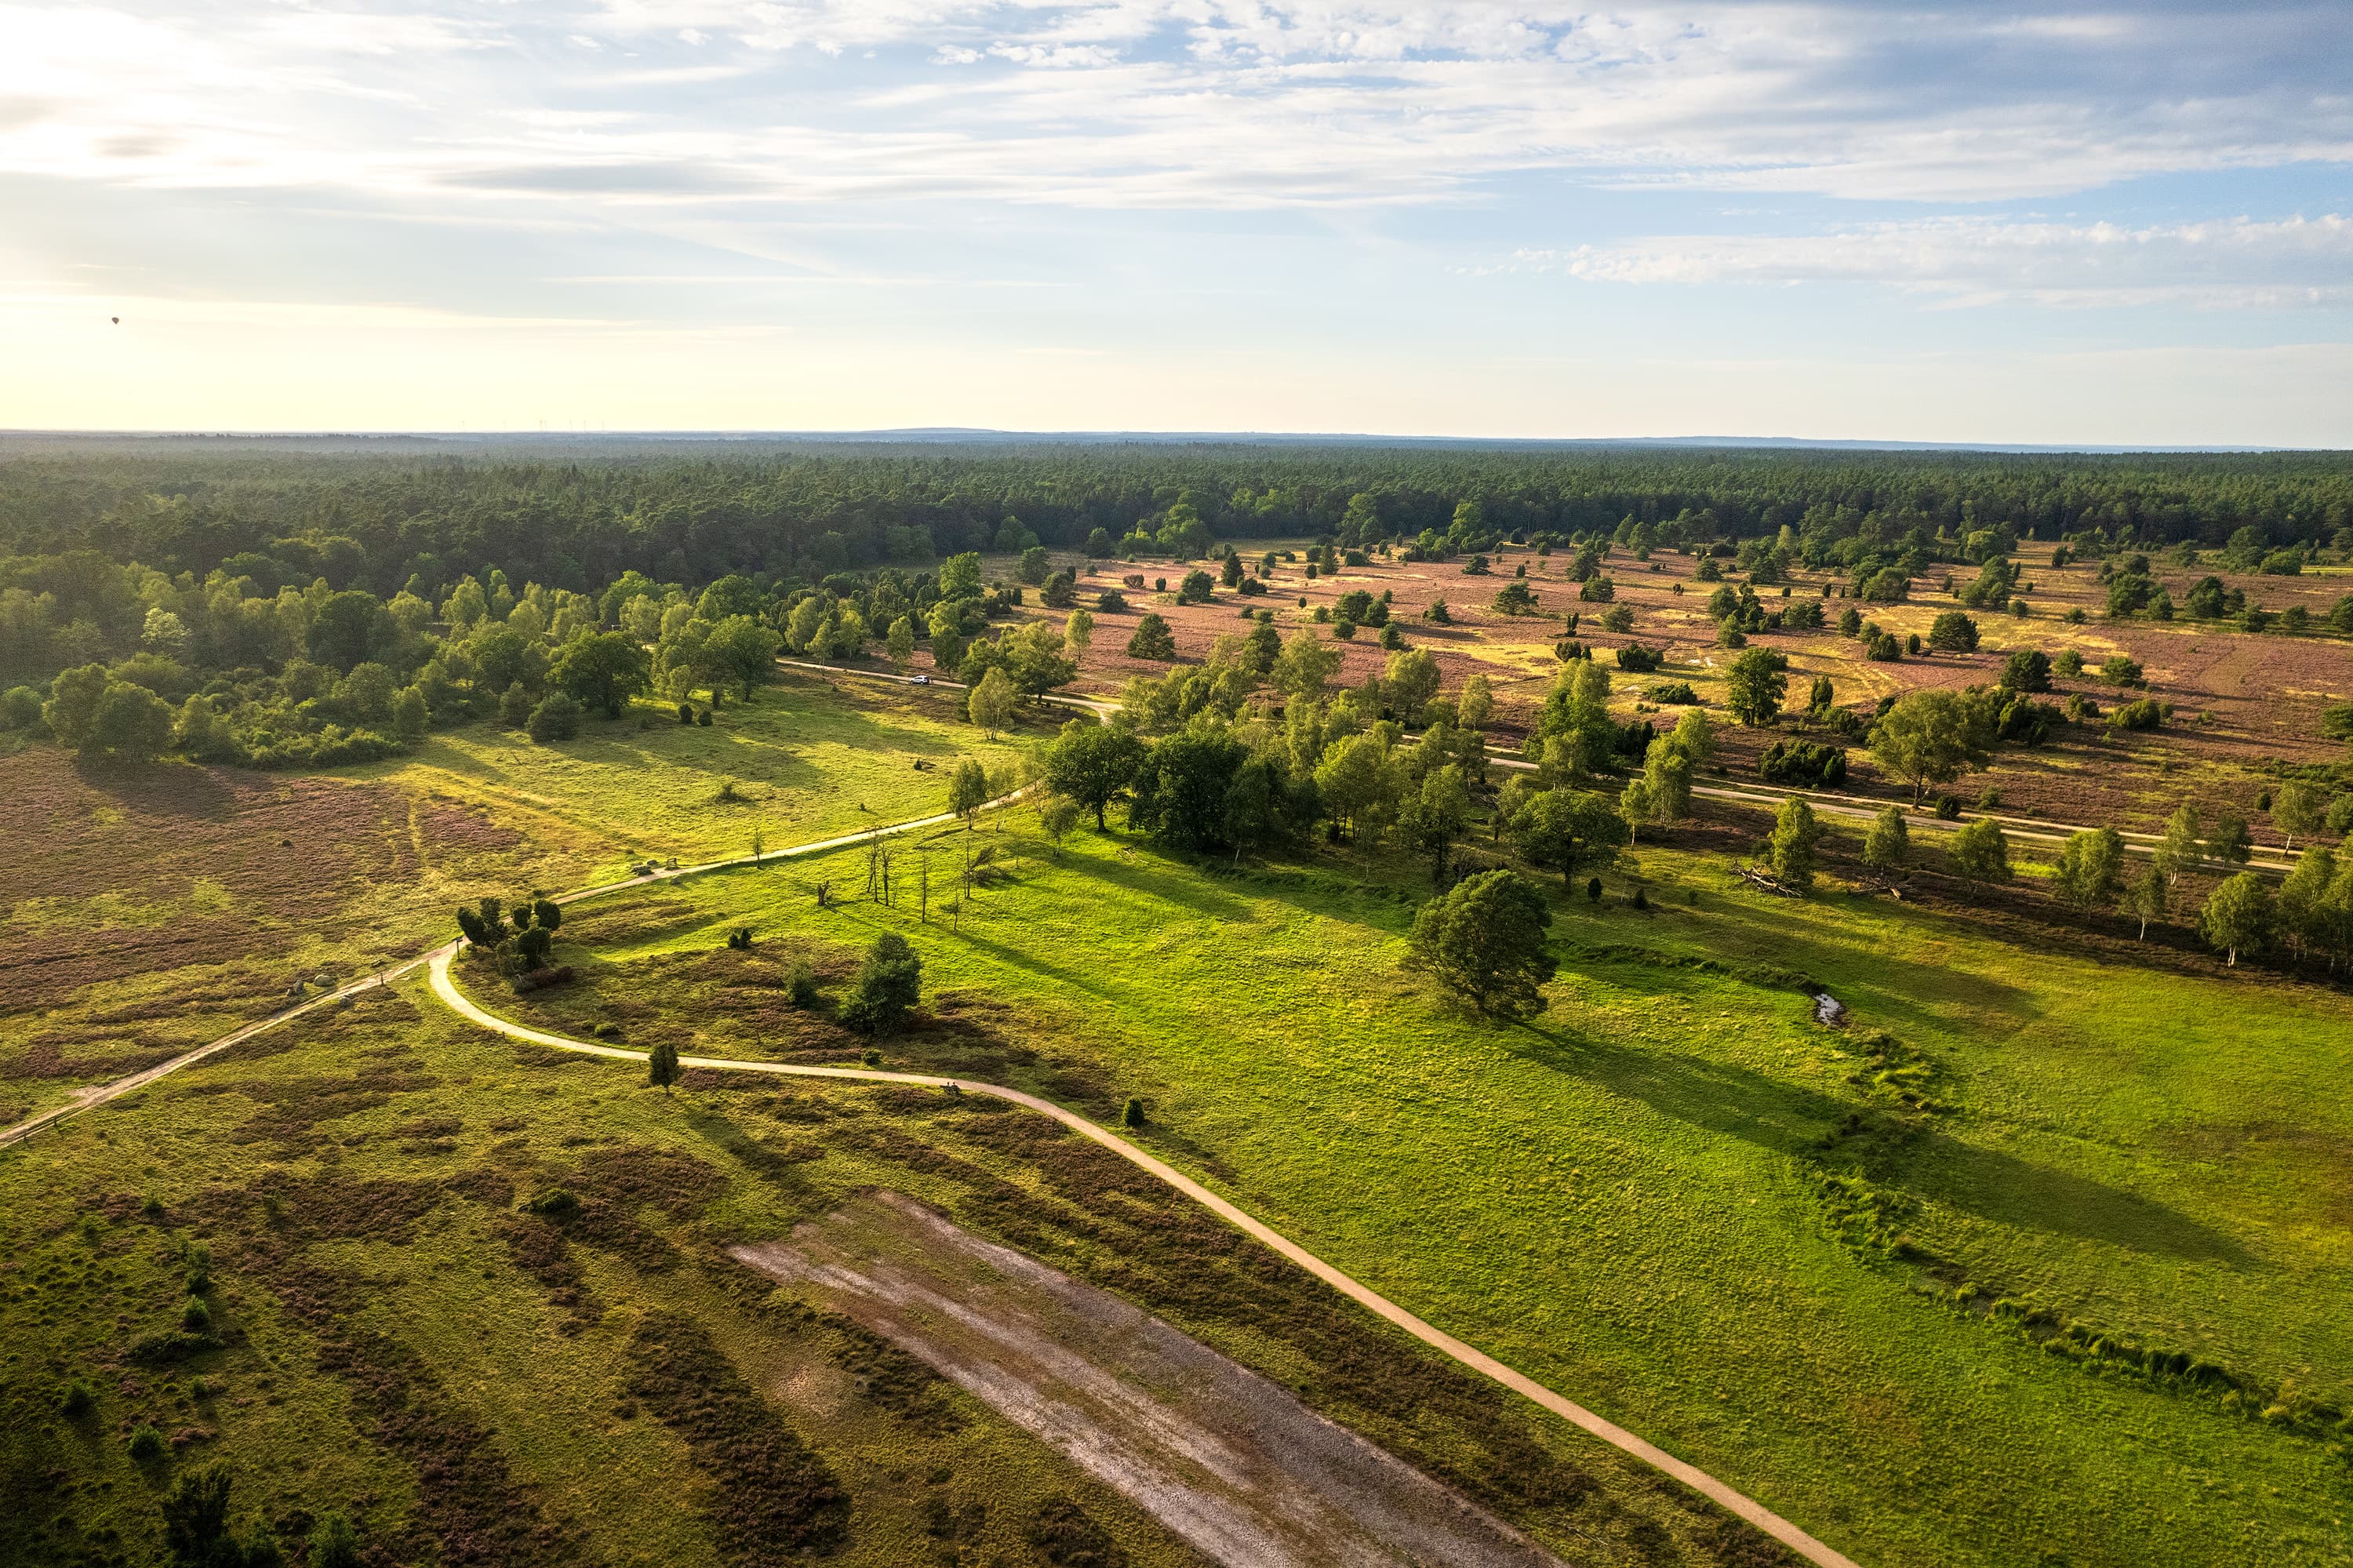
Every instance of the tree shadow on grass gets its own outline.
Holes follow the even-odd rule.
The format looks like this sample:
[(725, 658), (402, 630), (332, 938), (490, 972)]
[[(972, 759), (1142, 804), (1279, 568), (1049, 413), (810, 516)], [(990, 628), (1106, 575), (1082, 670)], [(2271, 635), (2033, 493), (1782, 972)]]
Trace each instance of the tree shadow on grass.
[[(2164, 1205), (2081, 1175), (2043, 1167), (1931, 1130), (1908, 1144), (1891, 1170), (1869, 1170), (1870, 1178), (1948, 1209), (2001, 1224), (2192, 1261), (2219, 1261), (2238, 1268), (2254, 1261), (2235, 1241)], [(1803, 1156), (1829, 1128), (1855, 1108), (1852, 1103), (1732, 1065), (1669, 1052), (1621, 1046), (1533, 1021), (1513, 1032), (1508, 1050), (1538, 1065), (1592, 1082), (1686, 1124), (1793, 1157)]]
[(1513, 1054), (1559, 1073), (1583, 1078), (1687, 1124), (1793, 1157), (1816, 1141), (1853, 1107), (1841, 1099), (1732, 1065), (1679, 1054), (1621, 1046), (1556, 1026), (1529, 1021), (1504, 1037)]
[(2237, 1269), (2253, 1266), (2257, 1260), (2232, 1238), (2152, 1200), (2077, 1174), (2043, 1166), (1931, 1131), (1908, 1148), (1897, 1170), (1883, 1179), (1924, 1199), (1989, 1222), (2187, 1261), (2219, 1262)]
[(1254, 913), (1246, 903), (1218, 891), (1188, 868), (1166, 868), (1155, 856), (1140, 853), (1132, 858), (1080, 855), (1065, 857), (1059, 868), (1104, 883), (1128, 894), (1177, 906), (1191, 914), (1219, 921), (1242, 922), (1254, 918)]

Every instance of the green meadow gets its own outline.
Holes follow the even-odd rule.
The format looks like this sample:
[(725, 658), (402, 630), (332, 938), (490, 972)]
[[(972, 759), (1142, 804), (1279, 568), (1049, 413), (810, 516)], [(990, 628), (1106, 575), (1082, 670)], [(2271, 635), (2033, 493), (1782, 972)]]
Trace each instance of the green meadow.
[[(952, 1039), (886, 1046), (886, 1060), (1056, 1087), (1107, 1117), (1130, 1094), (1148, 1106), (1147, 1140), (1330, 1260), (1444, 1327), (1704, 1467), (1866, 1563), (2345, 1562), (2353, 1484), (2337, 1421), (2353, 1393), (2352, 1112), (2339, 1093), (2353, 1012), (2342, 995), (2257, 976), (2182, 977), (2022, 948), (1957, 918), (1832, 893), (1801, 904), (1742, 893), (1719, 861), (1647, 847), (1638, 860), (1651, 907), (1556, 900), (1556, 979), (1546, 1012), (1523, 1027), (1484, 1023), (1451, 1010), (1400, 965), (1416, 874), (1331, 856), (1242, 872), (1169, 857), (1121, 832), (1078, 832), (1057, 853), (1020, 810), (901, 852), (895, 901), (817, 905), (815, 883), (861, 884), (863, 852), (692, 880), (598, 924), (585, 905), (572, 917), (582, 986), (533, 1000), (482, 993), (495, 1009), (584, 1031), (599, 1021), (718, 1054), (854, 1054), (855, 1041), (774, 1001), (777, 971), (796, 960), (838, 980), (879, 931), (902, 931), (924, 959), (926, 993), (1026, 1043), (979, 1060)], [(723, 968), (712, 950), (734, 925), (751, 924), (770, 977)], [(1842, 1029), (1818, 1025), (1799, 980), (1825, 984), (1852, 1012)], [(992, 853), (960, 910), (945, 896), (974, 845)], [(935, 864), (930, 920), (919, 917), (907, 865)]]

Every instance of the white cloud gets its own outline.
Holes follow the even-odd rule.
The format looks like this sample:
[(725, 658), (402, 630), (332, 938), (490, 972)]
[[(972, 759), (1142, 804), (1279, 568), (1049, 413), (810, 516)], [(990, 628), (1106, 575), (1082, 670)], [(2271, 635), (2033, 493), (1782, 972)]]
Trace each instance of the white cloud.
[(1640, 285), (1880, 283), (1962, 306), (2021, 300), (2062, 308), (2179, 303), (2214, 308), (2353, 305), (2353, 220), (2335, 214), (2274, 221), (2233, 220), (2143, 227), (1957, 217), (1860, 225), (1821, 234), (1678, 236), (1562, 250), (1523, 249), (1507, 269), (1556, 271), (1585, 280)]
[[(0, 169), (117, 181), (124, 137), (171, 136), (173, 155), (145, 160), (137, 177), (154, 185), (285, 186), (322, 183), (419, 192), (473, 175), (484, 147), (514, 163), (654, 161), (681, 141), (720, 166), (680, 190), (787, 201), (924, 189), (1090, 206), (1249, 207), (1391, 203), (1457, 197), (1496, 177), (1540, 170), (1601, 184), (1971, 201), (2039, 198), (2151, 174), (2353, 161), (2353, 101), (2337, 71), (2353, 40), (2353, 13), (2333, 0), (2186, 0), (2137, 12), (2041, 0), (1996, 16), (1952, 0), (1898, 9), (1832, 0), (1703, 0), (1688, 6), (1335, 0), (1053, 0), (1024, 6), (962, 0), (567, 0), (459, 11), (450, 0), (376, 0), (334, 9), (225, 0), (195, 25), (157, 0), (100, 7), (0, 0)], [(626, 47), (643, 68), (601, 80), (641, 118), (592, 145), (512, 145), (500, 110), (575, 109), (582, 85), (559, 64), (565, 42)], [(831, 162), (777, 168), (779, 151)]]

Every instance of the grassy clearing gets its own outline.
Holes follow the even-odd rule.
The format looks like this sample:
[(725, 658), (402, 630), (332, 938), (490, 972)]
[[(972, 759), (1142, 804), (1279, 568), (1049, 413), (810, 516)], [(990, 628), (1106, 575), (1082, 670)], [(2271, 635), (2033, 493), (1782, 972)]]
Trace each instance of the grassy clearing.
[[(554, 746), (535, 745), (517, 732), (480, 726), (436, 736), (415, 758), (360, 772), (413, 789), (436, 790), (493, 809), (500, 818), (565, 851), (574, 884), (610, 876), (640, 857), (670, 858), (691, 863), (747, 853), (755, 832), (772, 849), (945, 810), (948, 772), (965, 756), (999, 767), (1024, 736), (1050, 734), (1064, 715), (1039, 718), (1009, 736), (990, 742), (957, 712), (955, 694), (788, 673), (747, 702), (722, 707), (712, 726), (681, 726), (670, 710), (639, 703), (636, 719), (588, 724), (578, 739)], [(731, 779), (736, 799), (722, 797)]]
[[(485, 893), (572, 887), (610, 876), (639, 856), (696, 861), (745, 851), (757, 832), (771, 848), (942, 810), (954, 762), (969, 755), (997, 768), (1009, 760), (1019, 733), (990, 742), (955, 714), (950, 696), (787, 675), (780, 685), (722, 709), (713, 726), (590, 723), (576, 741), (543, 746), (488, 725), (438, 734), (417, 758), (319, 777), (286, 778), (171, 765), (125, 778), (79, 768), (46, 746), (0, 760), (0, 885), (15, 894), (0, 919), (0, 1124), (50, 1107), (79, 1086), (138, 1070), (268, 1013), (297, 979), (375, 969), (447, 938), (450, 907)], [(741, 800), (716, 798), (732, 775)]]
[[(1019, 869), (951, 927), (867, 903), (818, 911), (808, 887), (827, 866), (719, 877), (675, 891), (681, 904), (617, 941), (591, 990), (545, 1009), (577, 1020), (620, 1002), (638, 1030), (685, 1029), (699, 1047), (827, 1050), (824, 1025), (748, 1022), (749, 976), (679, 980), (734, 920), (752, 920), (773, 963), (851, 952), (882, 927), (907, 933), (955, 1014), (986, 1002), (1039, 1060), (1092, 1059), (1103, 1102), (1141, 1094), (1168, 1150), (1328, 1257), (1454, 1330), (1683, 1452), (1869, 1562), (2344, 1562), (2348, 1471), (2323, 1438), (2283, 1431), (2253, 1408), (2095, 1363), (2087, 1371), (1981, 1307), (2000, 1295), (2342, 1403), (2353, 1389), (2353, 1336), (2339, 1308), (2353, 1277), (2342, 1208), (2353, 1168), (2353, 1122), (2333, 1090), (2353, 1013), (2341, 996), (2266, 981), (2155, 976), (2000, 945), (1930, 913), (1837, 897), (1767, 905), (1729, 891), (1716, 868), (1670, 851), (1644, 851), (1657, 911), (1563, 905), (1557, 932), (1567, 961), (1549, 1014), (1527, 1029), (1482, 1028), (1434, 1007), (1397, 967), (1412, 897), (1335, 862), (1235, 876), (1205, 872), (1121, 838), (1082, 834), (1057, 861), (1008, 817), (995, 838)], [(1823, 980), (1858, 1013), (1851, 1031), (1819, 1029), (1796, 991), (1754, 983), (1764, 968)], [(1831, 1137), (1850, 1118), (1904, 1114), (1912, 1082), (1950, 1109), (1871, 1140)], [(1823, 1201), (1830, 1169), (1862, 1182), (1864, 1213)], [(948, 1046), (921, 1038), (892, 1047), (892, 1059), (956, 1065)]]

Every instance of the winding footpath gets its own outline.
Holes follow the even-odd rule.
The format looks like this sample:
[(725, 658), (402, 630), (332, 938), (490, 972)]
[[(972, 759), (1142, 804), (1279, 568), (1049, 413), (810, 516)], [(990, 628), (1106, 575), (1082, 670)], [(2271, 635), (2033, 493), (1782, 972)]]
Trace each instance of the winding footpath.
[[(1821, 1568), (1859, 1568), (1851, 1559), (1726, 1484), (1428, 1322), (1265, 1224), (1220, 1195), (1106, 1128), (1055, 1103), (1015, 1088), (974, 1080), (881, 1070), (681, 1055), (681, 1065), (752, 1074), (933, 1086), (999, 1098), (1049, 1117), (1124, 1159), (1431, 1348), (1701, 1494)], [(132, 1093), (269, 1029), (426, 968), (434, 996), (470, 1022), (509, 1038), (575, 1054), (643, 1064), (649, 1054), (529, 1028), (485, 1011), (457, 988), (449, 970), (461, 944), (452, 941), (383, 971), (327, 991), (142, 1072), (79, 1091), (73, 1102), (0, 1131), (0, 1148), (20, 1142), (71, 1116)], [(956, 816), (942, 813), (749, 856), (658, 870), (557, 895), (563, 905), (723, 869), (808, 857), (872, 841), (953, 824)], [(987, 803), (990, 810), (1012, 804), (1025, 792), (1016, 791)]]

